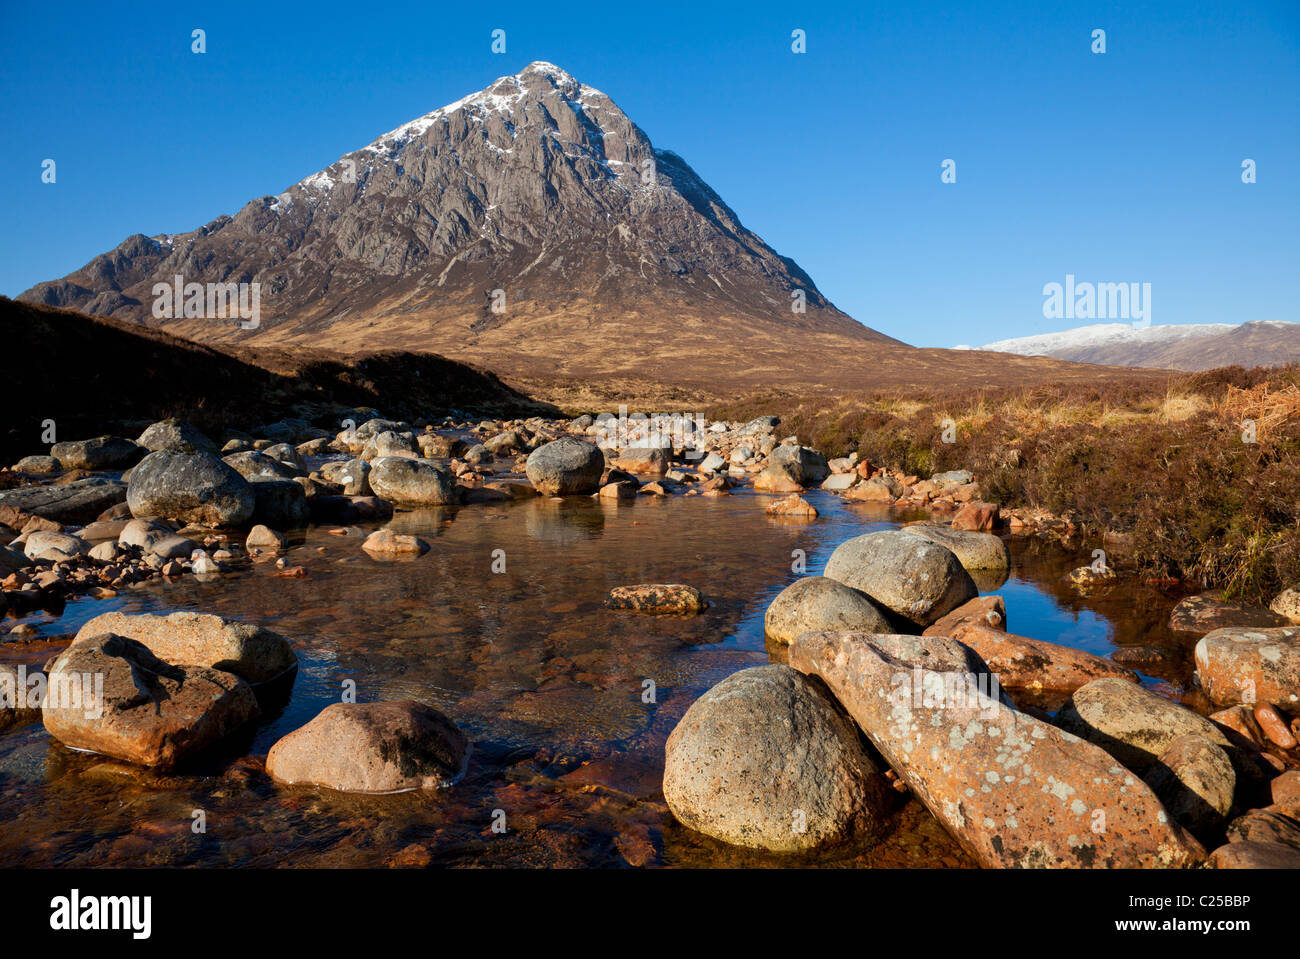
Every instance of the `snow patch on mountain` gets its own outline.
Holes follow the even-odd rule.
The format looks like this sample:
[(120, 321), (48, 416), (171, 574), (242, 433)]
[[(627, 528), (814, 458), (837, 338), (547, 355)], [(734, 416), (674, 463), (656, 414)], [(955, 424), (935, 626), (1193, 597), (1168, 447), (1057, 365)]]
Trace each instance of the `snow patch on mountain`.
[(1162, 344), (1225, 333), (1235, 328), (1235, 324), (1170, 324), (1138, 328), (1126, 323), (1105, 323), (1090, 325), (1069, 330), (1001, 340), (986, 344), (978, 349), (1029, 356), (1054, 355), (1062, 351), (1122, 344), (1135, 345)]

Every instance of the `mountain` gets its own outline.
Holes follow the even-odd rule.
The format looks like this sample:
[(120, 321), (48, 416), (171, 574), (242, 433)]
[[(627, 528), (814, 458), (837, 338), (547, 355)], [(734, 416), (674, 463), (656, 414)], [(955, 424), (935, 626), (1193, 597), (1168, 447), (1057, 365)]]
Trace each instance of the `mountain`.
[(1138, 329), (1125, 323), (1096, 324), (1065, 331), (997, 341), (978, 349), (1026, 356), (1048, 356), (1075, 362), (1196, 371), (1231, 365), (1247, 367), (1280, 365), (1300, 361), (1300, 323), (1258, 321), (1241, 324), (1162, 325)]
[[(1013, 383), (1096, 377), (1044, 359), (1009, 359), (909, 347), (848, 317), (823, 296), (807, 273), (742, 225), (737, 215), (679, 155), (656, 147), (610, 98), (549, 63), (537, 62), (485, 89), (397, 128), (274, 196), (264, 196), (191, 232), (149, 237), (137, 234), (60, 280), (39, 284), (19, 296), (24, 301), (132, 320), (204, 343), (369, 352), (381, 350), (426, 351), (484, 365), (532, 394), (575, 405), (706, 400), (752, 389), (874, 388), (938, 382)], [(172, 284), (178, 275), (184, 284), (258, 283), (260, 314), (255, 324), (202, 316), (155, 316), (155, 283)]]

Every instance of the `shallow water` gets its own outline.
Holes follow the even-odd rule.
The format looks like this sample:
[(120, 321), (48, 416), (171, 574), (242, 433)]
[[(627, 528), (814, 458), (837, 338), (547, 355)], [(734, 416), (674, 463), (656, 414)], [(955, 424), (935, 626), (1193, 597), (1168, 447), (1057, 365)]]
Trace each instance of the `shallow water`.
[[(639, 498), (632, 503), (550, 499), (399, 514), (390, 525), (425, 537), (434, 547), (421, 558), (375, 561), (359, 548), (369, 526), (342, 537), (316, 526), (293, 543), (285, 559), (309, 570), (307, 579), (276, 578), (272, 564), (255, 565), (208, 583), (154, 581), (107, 601), (72, 601), (58, 619), (38, 620), (41, 639), (0, 644), (5, 660), (40, 663), (54, 651), (47, 639), (72, 634), (88, 618), (106, 611), (153, 612), (193, 609), (261, 623), (290, 637), (302, 660), (291, 699), (280, 714), (264, 718), (251, 737), (183, 772), (163, 777), (52, 742), (39, 723), (0, 734), (0, 865), (379, 866), (383, 865), (648, 866), (770, 865), (969, 866), (973, 864), (917, 801), (898, 799), (887, 839), (875, 846), (791, 858), (735, 849), (685, 830), (667, 812), (660, 789), (665, 739), (683, 713), (702, 692), (737, 669), (768, 662), (761, 621), (769, 600), (796, 578), (794, 550), (804, 551), (807, 574), (819, 574), (834, 547), (845, 539), (913, 519), (816, 491), (806, 494), (823, 515), (811, 523), (768, 518), (762, 508), (772, 497), (745, 491), (730, 497)], [(410, 698), (429, 702), (455, 719), (474, 745), (467, 772), (453, 787), (437, 792), (362, 797), (270, 783), (257, 762), (279, 738), (339, 699), (349, 680), (361, 701)], [(1189, 651), (1178, 647), (1163, 626), (1178, 596), (1131, 584), (1108, 598), (1078, 598), (1058, 579), (1090, 558), (1035, 541), (1012, 540), (1012, 578), (992, 590), (1005, 596), (1010, 631), (1107, 654), (1118, 645), (1159, 645), (1172, 659), (1144, 683), (1177, 699), (1190, 679)], [(603, 609), (610, 587), (641, 582), (686, 582), (701, 589), (711, 606), (697, 618), (656, 617)], [(505, 572), (492, 573), (495, 550), (504, 550)], [(206, 817), (206, 833), (192, 831), (196, 809)], [(654, 682), (654, 703), (642, 701), (646, 680)]]

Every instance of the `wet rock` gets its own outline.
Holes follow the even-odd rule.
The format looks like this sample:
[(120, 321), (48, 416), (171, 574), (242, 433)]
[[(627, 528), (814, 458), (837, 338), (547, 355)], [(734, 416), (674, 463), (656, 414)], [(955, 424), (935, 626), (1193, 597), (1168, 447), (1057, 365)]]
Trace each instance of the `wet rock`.
[(969, 575), (952, 552), (919, 536), (899, 530), (889, 530), (855, 537), (837, 546), (826, 566), (825, 575), (865, 593), (878, 603), (922, 629), (977, 595), (977, 590)]
[(893, 631), (884, 613), (864, 594), (830, 578), (811, 576), (798, 579), (776, 596), (766, 610), (764, 621), (765, 632), (770, 641), (788, 645), (799, 633), (809, 630), (852, 630), (870, 633), (886, 633)]
[(175, 534), (171, 534), (152, 539), (146, 550), (147, 554), (165, 561), (175, 559), (184, 560), (190, 557), (198, 545), (194, 540)]
[(947, 638), (849, 633), (802, 633), (790, 647), (790, 665), (804, 673), (820, 676), (906, 784), (972, 856), (986, 867), (1178, 867), (1195, 863), (1205, 855), (1198, 842), (1173, 822), (1150, 789), (1100, 749), (1027, 714), (988, 694), (988, 666), (971, 650)]
[(149, 451), (190, 449), (215, 453), (218, 451), (216, 444), (191, 424), (174, 419), (169, 419), (152, 424), (137, 438), (136, 443)]
[(1185, 734), (1174, 739), (1156, 761), (1143, 775), (1143, 779), (1178, 823), (1200, 838), (1205, 838), (1217, 833), (1232, 806), (1237, 780), (1232, 761), (1221, 746), (1199, 735)]
[(58, 562), (74, 559), (87, 554), (90, 548), (88, 543), (76, 536), (55, 532), (39, 530), (28, 534), (24, 546), (24, 552), (28, 559)]
[(1057, 726), (1100, 746), (1129, 768), (1141, 773), (1156, 763), (1178, 738), (1188, 735), (1197, 736), (1223, 748), (1232, 748), (1223, 733), (1213, 722), (1134, 683), (1119, 679), (1099, 679), (1076, 690), (1057, 716)]
[(791, 494), (783, 498), (770, 503), (766, 508), (767, 515), (807, 519), (815, 519), (819, 514), (815, 507), (798, 494)]
[(373, 555), (386, 556), (408, 555), (413, 556), (422, 554), (430, 549), (429, 544), (421, 538), (413, 535), (398, 533), (390, 529), (383, 529), (372, 532), (362, 544), (362, 549)]
[(228, 621), (216, 615), (190, 612), (176, 612), (169, 615), (137, 614), (131, 615), (111, 611), (89, 620), (78, 632), (73, 645), (92, 641), (101, 634), (110, 633), (141, 643), (155, 656), (169, 664), (204, 667), (233, 674), (254, 685), (277, 679), (297, 667), (297, 657), (286, 638), (256, 624)]
[(212, 453), (197, 451), (166, 449), (148, 455), (133, 469), (126, 500), (136, 518), (165, 517), (185, 522), (216, 526), (241, 524), (252, 516), (256, 500), (251, 485), (237, 472)]
[(373, 461), (369, 478), (370, 485), (378, 496), (398, 506), (417, 507), (456, 504), (460, 499), (454, 479), (448, 470), (429, 461), (390, 456)]
[(1236, 627), (1214, 630), (1201, 638), (1194, 649), (1197, 674), (1207, 696), (1217, 705), (1266, 702), (1293, 709), (1300, 703), (1300, 626), (1260, 629)]
[(294, 445), (287, 443), (278, 443), (263, 449), (263, 455), (276, 461), (293, 471), (295, 475), (304, 475), (307, 471), (306, 463)]
[[(260, 715), (256, 698), (249, 684), (231, 673), (203, 667), (173, 665), (161, 661), (140, 642), (104, 633), (75, 643), (54, 660), (43, 709), (44, 725), (50, 735), (69, 746), (140, 764), (168, 769), (222, 740)], [(102, 690), (76, 701), (70, 691), (85, 688), (85, 677), (103, 678)]]
[(1001, 537), (984, 532), (973, 531), (930, 523), (914, 523), (902, 528), (904, 532), (919, 536), (948, 549), (955, 555), (967, 571), (980, 570), (1007, 571), (1010, 567), (1010, 553)]
[(538, 492), (549, 495), (589, 494), (596, 491), (604, 469), (604, 458), (599, 448), (594, 445), (572, 437), (561, 437), (534, 450), (527, 459), (526, 472), (529, 480)]
[(784, 852), (814, 849), (877, 833), (885, 804), (883, 784), (850, 723), (820, 685), (785, 666), (767, 665), (738, 671), (708, 691), (691, 706), (667, 740), (663, 789), (670, 811), (686, 826), (734, 845)]
[(631, 500), (637, 497), (639, 490), (637, 483), (631, 480), (623, 480), (609, 483), (601, 487), (598, 494), (601, 499), (614, 499)]
[(65, 525), (82, 525), (93, 521), (105, 511), (126, 500), (127, 484), (101, 477), (89, 477), (60, 485), (25, 486), (0, 492), (0, 511), (12, 511), (18, 514), (33, 514)]
[[(1074, 648), (1013, 634), (971, 622), (957, 624), (947, 635), (975, 650), (994, 672), (1005, 688), (1036, 693), (1069, 693), (1102, 678), (1112, 678), (1127, 685), (1135, 685), (1138, 677), (1129, 669), (1115, 662)], [(936, 631), (932, 628), (925, 631), (925, 635), (936, 635)]]
[(144, 448), (126, 439), (110, 436), (101, 436), (94, 439), (56, 443), (51, 449), (50, 455), (55, 458), (63, 469), (107, 470), (129, 467), (139, 460), (146, 452)]
[(384, 793), (416, 789), (437, 789), (451, 784), (464, 770), (468, 743), (453, 721), (431, 706), (409, 701), (368, 703), (337, 703), (329, 706), (307, 724), (274, 743), (265, 761), (267, 772), (276, 782), (320, 786), (345, 792)]
[(1224, 601), (1221, 593), (1216, 591), (1185, 598), (1176, 605), (1171, 613), (1169, 624), (1171, 630), (1203, 635), (1214, 630), (1232, 627), (1255, 627), (1264, 628), (1290, 625), (1287, 618), (1263, 607), (1243, 605)]
[(701, 612), (705, 607), (704, 599), (697, 589), (688, 585), (676, 584), (643, 584), (630, 586), (614, 587), (604, 603), (608, 608), (658, 614), (692, 615)]

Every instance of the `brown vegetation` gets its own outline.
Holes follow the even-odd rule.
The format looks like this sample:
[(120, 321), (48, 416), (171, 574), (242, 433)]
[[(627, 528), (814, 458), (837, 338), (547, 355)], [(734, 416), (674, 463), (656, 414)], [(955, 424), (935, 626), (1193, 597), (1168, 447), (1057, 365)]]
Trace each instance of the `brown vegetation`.
[(783, 429), (832, 456), (855, 450), (867, 460), (921, 475), (959, 467), (974, 470), (985, 496), (1007, 507), (1030, 507), (1072, 517), (1096, 536), (1108, 531), (1131, 534), (1131, 564), (1147, 574), (1180, 576), (1258, 601), (1300, 581), (1300, 365), (1281, 368), (1245, 370), (1236, 367), (1166, 378), (977, 391), (960, 394), (894, 392), (780, 402), (770, 397), (709, 411), (714, 415), (738, 419), (773, 411), (783, 417)]

